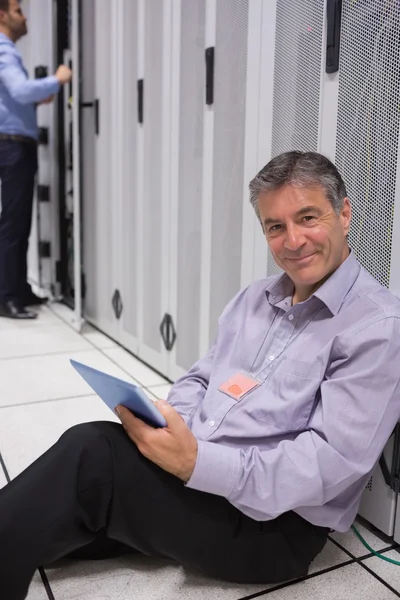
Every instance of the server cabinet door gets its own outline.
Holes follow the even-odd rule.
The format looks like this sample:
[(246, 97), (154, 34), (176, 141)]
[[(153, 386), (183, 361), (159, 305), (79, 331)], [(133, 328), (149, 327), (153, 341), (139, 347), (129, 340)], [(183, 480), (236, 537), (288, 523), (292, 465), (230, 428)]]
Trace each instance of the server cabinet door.
[(353, 212), (349, 243), (360, 262), (381, 284), (400, 294), (400, 282), (398, 262), (399, 240), (399, 150), (400, 115), (399, 109), (400, 91), (399, 87), (400, 71), (399, 41), (400, 37), (400, 4), (395, 2), (379, 3), (369, 0), (357, 7), (350, 1), (343, 2), (336, 144), (336, 163), (345, 181)]
[(140, 253), (138, 233), (140, 229), (138, 199), (138, 133), (141, 126), (138, 121), (138, 56), (141, 39), (139, 32), (139, 11), (138, 0), (119, 0), (119, 26), (120, 30), (119, 43), (120, 60), (118, 65), (120, 86), (118, 92), (120, 121), (119, 125), (120, 145), (120, 153), (119, 161), (121, 169), (119, 176), (120, 186), (120, 235), (119, 242), (121, 246), (120, 280), (121, 296), (123, 307), (120, 323), (119, 339), (124, 346), (134, 353), (138, 353), (139, 343), (138, 330), (139, 316), (138, 312), (139, 302), (139, 257)]
[(82, 177), (82, 189), (84, 240), (84, 261), (86, 277), (86, 289), (84, 314), (86, 318), (112, 337), (118, 337), (119, 324), (118, 320), (119, 304), (113, 301), (118, 285), (117, 277), (119, 252), (118, 235), (115, 231), (118, 223), (118, 189), (114, 174), (115, 159), (116, 113), (115, 107), (117, 91), (113, 85), (113, 68), (115, 48), (115, 26), (116, 14), (107, 0), (84, 0), (82, 4), (82, 94), (81, 100), (82, 130), (82, 161), (84, 165)]
[[(38, 287), (55, 294), (58, 292), (55, 266), (59, 256), (58, 213), (58, 197), (56, 119), (56, 101), (37, 107), (37, 117), (38, 125), (47, 129), (48, 139), (47, 144), (40, 144), (38, 148), (38, 172), (37, 181), (38, 185), (47, 187), (42, 193), (38, 193), (38, 186), (35, 190), (32, 227), (28, 255), (28, 279)], [(53, 0), (30, 0), (30, 3), (23, 3), (22, 7), (28, 19), (29, 27), (29, 35), (22, 38), (18, 45), (30, 77), (35, 78), (35, 68), (39, 66), (46, 67), (48, 75), (54, 73), (56, 68), (55, 62), (56, 50), (54, 33), (55, 7)]]
[[(219, 0), (215, 3), (214, 40), (215, 51), (214, 64), (214, 82), (212, 112), (206, 124), (205, 145), (207, 160), (204, 166), (204, 184), (202, 259), (202, 293), (201, 297), (202, 311), (200, 322), (201, 332), (200, 349), (201, 355), (205, 352), (216, 335), (219, 316), (228, 302), (242, 288), (242, 236), (246, 125), (246, 115), (248, 55), (249, 2), (245, 0)], [(213, 42), (210, 34), (209, 43)]]
[[(169, 278), (168, 274), (169, 262), (168, 242), (169, 238), (169, 186), (170, 162), (169, 132), (170, 128), (170, 74), (171, 30), (171, 0), (139, 0), (139, 30), (141, 38), (139, 49), (139, 77), (142, 92), (141, 121), (139, 125), (137, 150), (138, 154), (138, 208), (137, 219), (138, 227), (136, 231), (138, 246), (137, 313), (138, 356), (161, 372), (167, 374), (168, 352), (161, 333), (160, 326), (164, 322), (164, 336), (169, 335), (171, 329), (164, 319), (169, 315), (168, 296)], [(131, 281), (131, 290), (136, 283)]]
[[(284, 0), (264, 0), (263, 4), (260, 82), (260, 115), (258, 149), (258, 169), (262, 168), (272, 158), (283, 152), (294, 150), (311, 151), (319, 151), (321, 143), (320, 132), (322, 127), (323, 109), (325, 104), (327, 117), (332, 122), (334, 115), (327, 110), (333, 90), (326, 88), (327, 94), (323, 97), (325, 79), (328, 79), (324, 72), (324, 42), (326, 34), (326, 3), (319, 0), (295, 0), (289, 3)], [(279, 272), (270, 252), (265, 252), (265, 241), (262, 237), (260, 228), (259, 234), (256, 238), (254, 260), (256, 277), (275, 274)], [(337, 88), (337, 74), (329, 75), (329, 82)], [(329, 141), (332, 148), (332, 134)], [(326, 149), (327, 142), (323, 142)]]
[(174, 380), (185, 371), (199, 358), (200, 342), (201, 283), (203, 221), (204, 138), (206, 127), (207, 111), (211, 110), (206, 104), (206, 0), (180, 0), (173, 3), (172, 28), (171, 104), (171, 186), (170, 219), (170, 302), (177, 338), (170, 355), (169, 376)]
[[(176, 343), (171, 353), (169, 376), (174, 380), (190, 368), (210, 344), (210, 314), (213, 321), (213, 336), (219, 314), (233, 294), (253, 278), (253, 249), (256, 219), (248, 201), (247, 185), (257, 166), (258, 108), (258, 74), (260, 59), (261, 16), (262, 2), (244, 3), (192, 0), (173, 3), (172, 55), (171, 146), (171, 202), (170, 301), (176, 332)], [(226, 230), (232, 226), (232, 239)]]

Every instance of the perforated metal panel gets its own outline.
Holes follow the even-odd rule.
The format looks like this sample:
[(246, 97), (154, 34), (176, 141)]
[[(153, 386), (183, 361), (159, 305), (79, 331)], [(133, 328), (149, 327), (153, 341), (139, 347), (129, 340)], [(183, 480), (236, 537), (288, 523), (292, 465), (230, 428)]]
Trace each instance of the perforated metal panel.
[(399, 106), (400, 84), (400, 5), (398, 0), (353, 2), (346, 0), (343, 4), (336, 159), (336, 163), (346, 183), (353, 210), (353, 220), (349, 238), (350, 244), (361, 263), (382, 285), (389, 286), (393, 215), (395, 197), (396, 170), (400, 114)]
[[(284, 152), (293, 150), (318, 151), (322, 47), (324, 11), (324, 3), (320, 0), (277, 0), (275, 56), (271, 158)], [(267, 261), (267, 275), (273, 275), (281, 271), (268, 250)]]
[(205, 69), (204, 51), (205, 47), (205, 0), (193, 0), (181, 3), (181, 41), (180, 74), (179, 170), (178, 261), (178, 283), (177, 338), (176, 361), (181, 368), (188, 369), (198, 359), (199, 347), (200, 295), (201, 243), (203, 136)]
[(325, 1), (319, 0), (277, 0), (273, 109), (272, 144), (272, 157), (286, 151), (294, 150), (317, 151), (318, 146), (320, 89), (321, 80), (322, 38)]
[(136, 34), (138, 13), (137, 0), (123, 0), (124, 11), (123, 42), (123, 63), (124, 81), (123, 114), (124, 129), (122, 141), (124, 166), (123, 170), (122, 195), (122, 276), (121, 281), (124, 310), (122, 316), (123, 329), (134, 336), (137, 336), (137, 321), (138, 315), (137, 306), (138, 272), (137, 231), (138, 223), (137, 174), (137, 120), (136, 111), (132, 108), (137, 106), (137, 39)]
[(215, 101), (214, 146), (213, 203), (212, 222), (212, 249), (210, 311), (210, 339), (214, 338), (217, 328), (218, 319), (227, 302), (240, 290), (241, 264), (243, 190), (246, 93), (248, 11), (248, 0), (218, 0), (217, 5), (215, 61)]
[(161, 280), (162, 258), (161, 245), (162, 227), (166, 225), (161, 222), (162, 206), (162, 118), (163, 94), (162, 73), (163, 39), (163, 0), (145, 0), (145, 56), (144, 89), (144, 175), (143, 220), (143, 287), (141, 291), (143, 295), (143, 343), (156, 351), (161, 351), (161, 339), (159, 331), (159, 326), (162, 318), (161, 299)]

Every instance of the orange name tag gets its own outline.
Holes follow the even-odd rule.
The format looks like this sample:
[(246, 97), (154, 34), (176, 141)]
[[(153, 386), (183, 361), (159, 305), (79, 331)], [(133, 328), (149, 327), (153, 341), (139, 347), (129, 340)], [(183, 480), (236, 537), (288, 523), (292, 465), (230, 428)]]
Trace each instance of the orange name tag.
[(262, 383), (245, 375), (240, 373), (237, 373), (228, 380), (222, 384), (218, 389), (229, 396), (238, 401), (251, 390), (260, 386)]

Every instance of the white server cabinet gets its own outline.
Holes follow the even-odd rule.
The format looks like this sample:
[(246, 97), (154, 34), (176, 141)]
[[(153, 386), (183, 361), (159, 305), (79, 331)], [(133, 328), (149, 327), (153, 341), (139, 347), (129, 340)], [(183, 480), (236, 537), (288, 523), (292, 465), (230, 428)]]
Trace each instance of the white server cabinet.
[(173, 4), (171, 134), (170, 265), (169, 287), (171, 316), (176, 334), (176, 341), (170, 354), (169, 375), (174, 380), (206, 352), (216, 333), (219, 316), (227, 303), (253, 276), (252, 254), (255, 217), (249, 204), (247, 186), (257, 167), (256, 150), (258, 119), (258, 72), (260, 64), (260, 49), (262, 2), (247, 2), (243, 0), (193, 0), (187, 3), (182, 0)]
[[(386, 2), (344, 0), (340, 3), (333, 0), (295, 0), (289, 3), (284, 0), (272, 0), (265, 6), (263, 46), (260, 91), (262, 104), (259, 149), (263, 164), (281, 152), (294, 149), (318, 151), (328, 156), (335, 162), (344, 178), (353, 210), (353, 219), (349, 242), (358, 259), (380, 283), (400, 295), (400, 166), (399, 145), (400, 55), (398, 51), (400, 38), (400, 4), (394, 0)], [(389, 535), (393, 535), (398, 494), (388, 483), (388, 475), (384, 476), (381, 465), (377, 466), (364, 494), (359, 513)], [(340, 21), (334, 19), (335, 10), (341, 3), (340, 60), (337, 69), (327, 69), (327, 51), (331, 52)], [(265, 262), (260, 246), (254, 257), (258, 275), (274, 273), (277, 269), (270, 255)], [(393, 458), (399, 452), (392, 438), (384, 452), (389, 474)], [(400, 526), (397, 522), (397, 537)]]
[[(119, 0), (111, 17), (106, 2), (82, 3), (82, 19), (85, 35), (82, 41), (82, 113), (84, 248), (84, 266), (86, 277), (85, 317), (145, 361), (174, 380), (206, 351), (215, 334), (219, 315), (232, 296), (253, 278), (253, 256), (255, 217), (249, 204), (247, 186), (257, 167), (258, 103), (262, 1), (218, 0), (163, 1), (159, 0)], [(96, 135), (92, 103), (95, 98), (99, 112), (99, 130)]]
[[(56, 102), (49, 104), (38, 106), (37, 111), (38, 126), (47, 129), (48, 143), (38, 145), (38, 168), (37, 185), (35, 189), (34, 206), (31, 234), (28, 255), (28, 279), (37, 287), (58, 294), (58, 286), (56, 278), (56, 264), (59, 259), (59, 232), (57, 227), (59, 206), (58, 199), (58, 179), (56, 113)], [(35, 69), (40, 66), (46, 67), (49, 75), (53, 74), (56, 69), (55, 7), (53, 0), (26, 0), (22, 7), (28, 19), (28, 35), (21, 39), (17, 44), (30, 77), (35, 78)], [(41, 195), (37, 193), (38, 189), (44, 190)], [(37, 186), (46, 186), (41, 188)]]
[(170, 149), (169, 144), (170, 118), (170, 3), (159, 0), (117, 0), (110, 14), (109, 3), (101, 0), (94, 3), (82, 3), (82, 21), (85, 34), (82, 40), (82, 146), (83, 178), (82, 199), (84, 219), (83, 249), (86, 290), (84, 313), (86, 318), (158, 370), (167, 374), (168, 354), (162, 343), (160, 328), (163, 313), (168, 312), (169, 174)]
[(108, 0), (85, 0), (81, 5), (81, 104), (82, 183), (83, 241), (83, 258), (86, 283), (86, 292), (84, 302), (85, 316), (111, 337), (118, 338), (119, 323), (114, 314), (112, 304), (113, 292), (118, 289), (118, 278), (119, 242), (118, 225), (120, 184), (118, 158), (118, 125), (119, 121), (118, 104), (117, 60), (118, 44), (116, 33), (118, 21), (118, 11), (110, 9)]
[[(332, 19), (328, 20), (331, 9), (341, 4), (330, 0), (314, 0), (286, 2), (282, 0), (271, 0), (266, 9), (265, 31), (273, 29), (274, 35), (265, 35), (263, 40), (261, 88), (262, 122), (260, 129), (263, 164), (281, 152), (292, 149), (320, 151), (334, 160), (345, 180), (353, 209), (353, 222), (349, 240), (354, 252), (365, 267), (383, 284), (396, 293), (400, 293), (400, 265), (395, 261), (400, 252), (399, 237), (400, 232), (399, 135), (400, 114), (398, 110), (400, 58), (398, 47), (400, 31), (400, 8), (397, 2), (378, 3), (373, 0), (358, 2), (342, 0), (339, 68), (333, 74), (326, 71), (327, 45), (331, 40)], [(268, 256), (268, 273), (273, 273), (276, 267)], [(258, 270), (260, 274), (266, 269), (263, 261), (258, 258)]]
[[(130, 30), (137, 20), (138, 30), (136, 51), (132, 56), (137, 58), (136, 78), (131, 81), (131, 97), (125, 86), (120, 92), (126, 103), (123, 139), (133, 155), (125, 154), (125, 169), (130, 175), (124, 179), (124, 191), (121, 197), (123, 226), (121, 239), (122, 247), (121, 295), (124, 308), (121, 317), (121, 342), (145, 361), (164, 374), (168, 374), (168, 353), (162, 341), (160, 327), (164, 314), (168, 313), (169, 259), (168, 245), (169, 239), (170, 117), (171, 10), (172, 0), (142, 0), (137, 3), (136, 17), (132, 14), (128, 26), (124, 32), (126, 59), (128, 65)], [(131, 109), (133, 118), (128, 115)]]

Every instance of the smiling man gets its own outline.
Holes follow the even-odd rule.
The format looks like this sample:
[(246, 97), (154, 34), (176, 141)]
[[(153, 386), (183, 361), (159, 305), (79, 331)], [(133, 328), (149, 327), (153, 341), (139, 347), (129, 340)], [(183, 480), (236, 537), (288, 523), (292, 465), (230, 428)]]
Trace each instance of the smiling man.
[(276, 582), (305, 575), (313, 558), (322, 550), (330, 530), (347, 531), (355, 518), (366, 482), (400, 416), (400, 301), (363, 269), (346, 242), (352, 214), (343, 181), (333, 163), (317, 153), (290, 152), (273, 159), (250, 183), (251, 201), (257, 213), (272, 253), (284, 273), (251, 284), (231, 301), (220, 318), (218, 335), (208, 354), (174, 385), (167, 402), (157, 403), (168, 427), (154, 430), (120, 406), (118, 413), (123, 426), (105, 421), (74, 426), (44, 455), (0, 492), (0, 588), (8, 600), (24, 599), (35, 568), (67, 555), (77, 558), (103, 558), (132, 550), (173, 559), (186, 566), (229, 581), (261, 583)]

